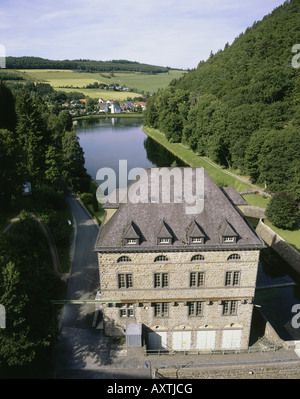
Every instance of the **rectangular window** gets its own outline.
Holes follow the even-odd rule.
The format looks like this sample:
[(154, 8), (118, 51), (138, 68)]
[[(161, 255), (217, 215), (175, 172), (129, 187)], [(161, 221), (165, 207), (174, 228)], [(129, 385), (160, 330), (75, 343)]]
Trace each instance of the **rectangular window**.
[(170, 242), (170, 238), (160, 238), (159, 241), (160, 244), (169, 244)]
[(191, 316), (202, 316), (203, 314), (203, 302), (198, 302), (198, 301), (196, 302), (189, 302), (188, 305), (188, 315)]
[(203, 239), (199, 237), (194, 237), (191, 239), (192, 243), (202, 243), (202, 241)]
[(132, 304), (124, 304), (120, 309), (119, 314), (121, 318), (126, 317), (134, 317), (134, 309)]
[(190, 287), (197, 287), (204, 286), (204, 272), (191, 272), (190, 275)]
[(223, 236), (223, 241), (224, 243), (227, 242), (225, 243), (231, 242), (235, 242), (235, 237), (231, 236), (233, 237), (229, 236), (225, 236), (224, 238)]
[(240, 285), (240, 272), (238, 271), (228, 271), (227, 273), (226, 271), (225, 282), (225, 286), (236, 286)]
[(155, 303), (154, 308), (154, 316), (157, 317), (167, 317), (168, 315), (168, 303), (162, 302), (164, 303)]
[(224, 301), (223, 304), (223, 315), (236, 315), (237, 313), (237, 301)]
[(127, 239), (127, 244), (132, 245), (136, 245), (137, 244), (137, 240), (135, 239)]
[(154, 276), (154, 288), (164, 288), (169, 286), (169, 277), (168, 273), (155, 273)]
[(133, 281), (132, 274), (130, 273), (120, 273), (122, 274), (118, 274), (118, 287), (119, 289), (123, 289), (132, 288), (133, 286)]

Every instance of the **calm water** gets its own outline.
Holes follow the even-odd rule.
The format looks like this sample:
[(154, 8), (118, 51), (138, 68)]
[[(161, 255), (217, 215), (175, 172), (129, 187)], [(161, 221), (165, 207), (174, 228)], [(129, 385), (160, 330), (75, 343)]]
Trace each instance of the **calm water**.
[[(160, 167), (173, 165), (183, 166), (182, 162), (171, 154), (164, 148), (148, 137), (142, 130), (143, 118), (112, 118), (87, 121), (79, 121), (76, 130), (81, 146), (85, 153), (85, 167), (95, 181), (97, 172), (101, 168), (112, 168), (118, 178), (119, 160), (127, 160), (128, 171), (134, 168)], [(255, 304), (260, 305), (263, 312), (276, 330), (282, 339), (300, 339), (300, 329), (293, 329), (290, 322), (293, 316), (291, 309), (294, 304), (300, 304), (300, 288), (296, 287), (272, 288), (256, 291)], [(271, 248), (261, 251), (261, 259), (258, 270), (257, 287), (261, 287), (294, 282), (296, 278), (290, 268)]]
[(94, 180), (96, 180), (97, 171), (101, 168), (110, 168), (114, 170), (116, 174), (118, 184), (119, 168), (119, 161), (127, 160), (127, 168), (128, 172), (134, 168), (145, 168), (157, 166), (161, 167), (165, 166), (169, 166), (175, 161), (178, 166), (183, 163), (148, 137), (142, 130), (143, 118), (108, 118), (103, 119), (86, 121), (78, 121), (76, 131), (85, 154), (85, 167)]

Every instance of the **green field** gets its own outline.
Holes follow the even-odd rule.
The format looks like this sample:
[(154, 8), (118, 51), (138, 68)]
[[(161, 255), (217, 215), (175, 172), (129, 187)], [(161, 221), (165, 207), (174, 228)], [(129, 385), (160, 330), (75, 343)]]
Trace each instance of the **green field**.
[(300, 251), (300, 228), (296, 228), (295, 230), (287, 230), (278, 228), (273, 225), (270, 221), (266, 220), (263, 222), (268, 226), (275, 232), (291, 245), (297, 250)]
[[(137, 72), (114, 72), (114, 76), (110, 76), (110, 74), (105, 72), (101, 73), (97, 72), (93, 73), (68, 70), (29, 69), (26, 70), (6, 70), (7, 73), (17, 73), (25, 79), (29, 81), (49, 84), (56, 90), (61, 90), (66, 92), (71, 91), (79, 91), (90, 97), (95, 98), (101, 97), (105, 100), (113, 98), (120, 100), (125, 100), (129, 97), (139, 97), (141, 92), (148, 93), (154, 93), (160, 88), (164, 88), (174, 79), (180, 78), (185, 71), (172, 70), (166, 73), (153, 74), (149, 74)], [(103, 83), (109, 85), (116, 84), (136, 90), (133, 92), (113, 92), (113, 96), (111, 91), (84, 88), (90, 84), (95, 82)]]
[(249, 205), (256, 206), (264, 208), (268, 208), (267, 207), (271, 199), (270, 197), (265, 197), (255, 194), (246, 194), (248, 195), (243, 195), (244, 199), (248, 202)]

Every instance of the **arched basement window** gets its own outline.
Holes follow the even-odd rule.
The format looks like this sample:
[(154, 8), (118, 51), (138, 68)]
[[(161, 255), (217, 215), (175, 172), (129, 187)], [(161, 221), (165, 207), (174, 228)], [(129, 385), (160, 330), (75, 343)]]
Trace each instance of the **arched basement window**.
[(191, 259), (191, 261), (197, 261), (204, 260), (204, 256), (199, 254), (198, 255), (194, 255)]
[(233, 253), (235, 254), (231, 254), (227, 259), (228, 260), (237, 260), (241, 259), (241, 256), (239, 254)]
[(161, 262), (168, 261), (168, 258), (167, 257), (163, 255), (161, 255), (157, 256), (154, 260), (154, 262)]
[(123, 262), (131, 262), (131, 259), (127, 256), (121, 256), (117, 261), (118, 263)]

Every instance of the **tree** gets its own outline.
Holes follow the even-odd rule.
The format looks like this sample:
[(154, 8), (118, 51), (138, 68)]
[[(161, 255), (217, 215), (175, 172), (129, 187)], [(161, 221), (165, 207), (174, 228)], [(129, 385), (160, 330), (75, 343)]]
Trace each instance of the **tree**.
[(45, 162), (46, 163), (45, 178), (50, 184), (52, 184), (56, 183), (59, 179), (61, 175), (61, 154), (57, 148), (51, 145), (47, 148)]
[(75, 191), (84, 192), (88, 192), (89, 190), (91, 179), (86, 170), (84, 166), (85, 162), (84, 153), (79, 143), (79, 140), (74, 131), (69, 132), (67, 131), (64, 135), (62, 141), (62, 153), (63, 171), (62, 173), (64, 177), (69, 183)]
[(15, 134), (8, 130), (0, 130), (0, 168), (1, 172), (0, 177), (0, 206), (6, 209), (10, 204), (11, 199), (13, 194), (17, 194), (21, 184), (21, 181), (18, 170), (18, 165), (20, 154), (19, 146), (18, 145)]
[(64, 110), (60, 112), (58, 116), (58, 120), (61, 122), (64, 127), (65, 130), (69, 131), (73, 130), (72, 129), (73, 124), (72, 117), (69, 112), (69, 111)]
[(22, 366), (31, 362), (35, 356), (35, 352), (33, 342), (28, 338), (29, 329), (26, 323), (23, 313), (24, 310), (28, 301), (27, 294), (20, 294), (20, 273), (14, 263), (10, 262), (0, 268), (1, 272), (0, 295), (0, 303), (5, 306), (6, 314), (6, 328), (0, 332), (0, 366)]
[(299, 206), (292, 196), (285, 192), (279, 192), (274, 195), (271, 200), (267, 208), (266, 213), (267, 218), (273, 223), (275, 227), (286, 229), (292, 229), (295, 225), (297, 218), (299, 215)]
[(44, 178), (45, 164), (45, 156), (47, 147), (51, 141), (51, 136), (47, 129), (47, 123), (42, 114), (43, 111), (41, 106), (38, 107), (31, 98), (28, 92), (24, 89), (19, 92), (16, 98), (16, 110), (18, 120), (16, 130), (18, 137), (18, 142), (22, 149), (22, 158), (21, 163), (24, 179), (31, 181), (38, 182), (42, 181)]
[(0, 81), (0, 129), (7, 129), (13, 131), (15, 130), (17, 121), (16, 113), (15, 108), (15, 99), (13, 95), (11, 90), (6, 86), (6, 84)]
[(268, 129), (260, 129), (253, 133), (247, 145), (245, 153), (245, 165), (246, 173), (248, 173), (252, 181), (255, 182), (257, 181), (260, 175), (259, 164), (260, 166), (260, 157), (261, 149), (263, 145), (265, 138), (268, 133)]

